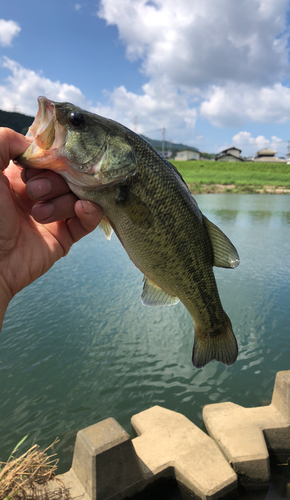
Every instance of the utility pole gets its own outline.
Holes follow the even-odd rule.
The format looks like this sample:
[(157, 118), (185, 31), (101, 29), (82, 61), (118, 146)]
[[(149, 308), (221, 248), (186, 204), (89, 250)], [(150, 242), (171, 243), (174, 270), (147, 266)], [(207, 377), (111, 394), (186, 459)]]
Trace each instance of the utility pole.
[(164, 157), (165, 149), (165, 134), (166, 128), (163, 127), (162, 129), (158, 129), (162, 132), (162, 154)]

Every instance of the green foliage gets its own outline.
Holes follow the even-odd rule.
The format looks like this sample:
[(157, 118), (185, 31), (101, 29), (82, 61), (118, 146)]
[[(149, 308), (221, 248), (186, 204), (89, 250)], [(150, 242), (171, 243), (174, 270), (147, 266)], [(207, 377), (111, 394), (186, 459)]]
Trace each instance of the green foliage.
[(266, 185), (276, 186), (283, 186), (290, 189), (290, 165), (283, 163), (242, 162), (228, 162), (206, 161), (172, 161), (179, 171), (187, 184), (223, 184), (227, 185), (234, 184), (235, 186), (262, 187)]
[[(180, 143), (173, 143), (168, 141), (164, 141), (164, 147), (166, 151), (169, 150), (173, 152), (173, 158), (175, 154), (179, 151), (184, 149), (188, 149), (197, 152), (199, 150), (197, 148)], [(150, 143), (153, 147), (159, 151), (162, 151), (162, 146), (163, 144), (161, 140), (152, 139), (147, 137), (143, 135), (141, 135), (146, 141)]]
[(208, 160), (214, 160), (216, 155), (215, 153), (211, 153), (203, 152), (202, 151), (201, 156), (204, 158)]
[(22, 444), (28, 437), (29, 436), (28, 434), (22, 438), (16, 445), (13, 450), (8, 459), (8, 462), (13, 459), (15, 458), (14, 455), (17, 450), (18, 452), (18, 450)]
[(7, 127), (12, 129), (19, 133), (26, 134), (28, 128), (32, 123), (34, 119), (33, 117), (28, 116), (15, 112), (8, 112), (0, 110), (0, 127)]

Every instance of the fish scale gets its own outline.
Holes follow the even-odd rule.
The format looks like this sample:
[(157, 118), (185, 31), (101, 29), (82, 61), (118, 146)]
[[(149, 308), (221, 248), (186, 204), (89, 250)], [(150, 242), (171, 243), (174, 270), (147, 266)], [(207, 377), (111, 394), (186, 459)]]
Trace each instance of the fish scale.
[[(239, 259), (236, 249), (224, 234), (202, 214), (178, 171), (158, 152), (142, 138), (122, 125), (79, 108), (69, 103), (56, 103), (45, 98), (39, 98), (39, 111), (28, 134), (33, 140), (31, 146), (17, 161), (21, 165), (55, 170), (66, 179), (71, 189), (79, 198), (93, 201), (102, 207), (104, 218), (100, 226), (109, 238), (113, 229), (133, 262), (144, 275), (145, 280), (141, 300), (146, 305), (172, 305), (180, 300), (188, 310), (193, 320), (195, 332), (192, 361), (199, 369), (213, 359), (229, 365), (235, 362), (238, 352), (237, 345), (230, 320), (222, 307), (212, 266), (233, 268), (238, 265)], [(52, 145), (52, 126), (55, 127), (55, 139)], [(37, 137), (41, 129), (41, 142)]]

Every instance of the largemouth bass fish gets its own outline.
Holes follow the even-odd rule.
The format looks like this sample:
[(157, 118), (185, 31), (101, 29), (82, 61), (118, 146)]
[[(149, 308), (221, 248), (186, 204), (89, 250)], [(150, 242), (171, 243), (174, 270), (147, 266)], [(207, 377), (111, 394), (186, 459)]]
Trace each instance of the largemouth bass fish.
[(114, 231), (133, 262), (145, 276), (141, 301), (148, 306), (171, 305), (181, 301), (192, 316), (195, 332), (192, 360), (194, 366), (201, 368), (213, 359), (231, 366), (237, 358), (238, 350), (230, 319), (222, 308), (212, 267), (234, 268), (240, 263), (236, 249), (225, 235), (203, 215), (177, 169), (142, 138), (121, 124), (81, 109), (69, 103), (57, 103), (40, 96), (38, 113), (27, 134), (32, 140), (31, 145), (17, 161), (20, 166), (54, 170), (64, 177), (72, 191), (81, 199), (93, 201), (102, 208), (104, 216), (100, 226), (109, 240)]

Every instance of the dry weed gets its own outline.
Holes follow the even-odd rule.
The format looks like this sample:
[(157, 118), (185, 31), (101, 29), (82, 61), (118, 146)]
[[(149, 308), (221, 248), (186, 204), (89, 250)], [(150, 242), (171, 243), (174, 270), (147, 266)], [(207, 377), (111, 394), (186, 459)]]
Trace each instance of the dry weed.
[[(58, 442), (58, 438), (48, 447), (43, 452), (39, 449), (38, 445), (34, 445), (27, 451), (17, 458), (15, 454), (25, 438), (15, 447), (7, 462), (0, 462), (0, 500), (47, 500), (52, 498), (56, 498), (56, 492), (50, 493), (48, 488), (44, 487), (50, 480), (55, 478), (55, 473), (58, 461), (55, 454), (48, 455), (47, 452)], [(57, 479), (58, 488), (57, 491), (57, 499), (68, 499), (68, 493), (59, 479)]]

